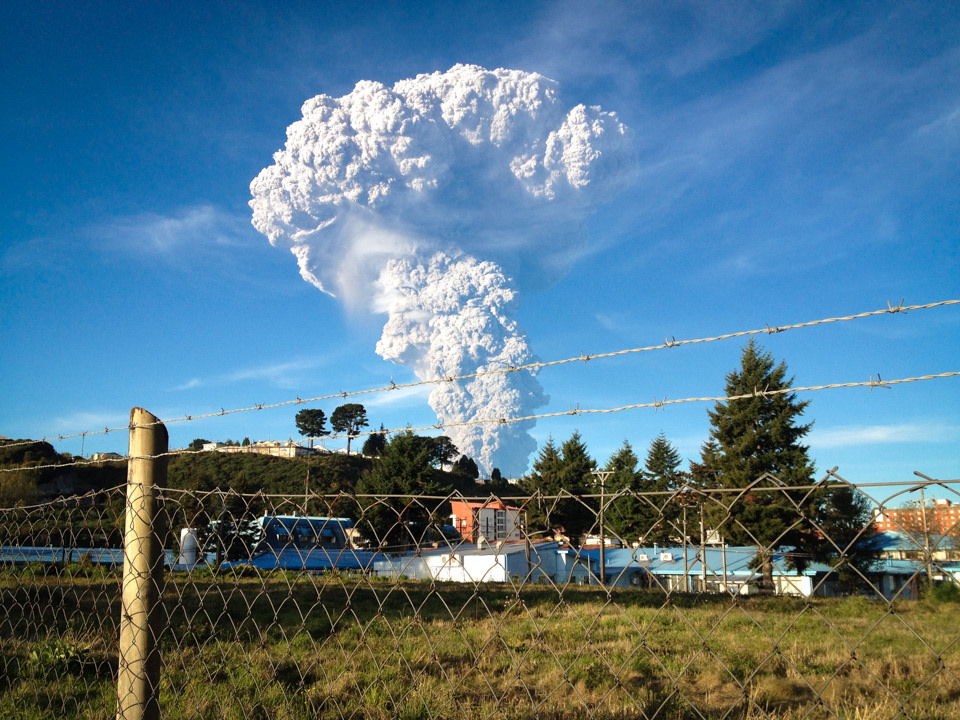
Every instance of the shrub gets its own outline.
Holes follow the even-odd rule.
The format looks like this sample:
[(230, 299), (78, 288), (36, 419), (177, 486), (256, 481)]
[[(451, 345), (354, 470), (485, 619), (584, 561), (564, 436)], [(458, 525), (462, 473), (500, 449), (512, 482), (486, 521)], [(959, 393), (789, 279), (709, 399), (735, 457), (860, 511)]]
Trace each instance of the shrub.
[(956, 583), (951, 581), (947, 581), (938, 584), (933, 587), (930, 593), (930, 599), (935, 602), (942, 603), (960, 603), (960, 586)]

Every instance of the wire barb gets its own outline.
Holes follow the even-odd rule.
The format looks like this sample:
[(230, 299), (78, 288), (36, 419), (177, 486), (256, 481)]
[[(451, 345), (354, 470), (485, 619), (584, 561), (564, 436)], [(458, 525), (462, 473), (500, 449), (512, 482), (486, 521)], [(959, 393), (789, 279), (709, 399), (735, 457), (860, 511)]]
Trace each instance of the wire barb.
[[(887, 301), (887, 308), (840, 317), (832, 317), (792, 324), (771, 327), (768, 323), (763, 329), (745, 330), (709, 337), (680, 340), (668, 337), (663, 344), (659, 345), (631, 348), (604, 353), (588, 355), (582, 352), (579, 356), (551, 361), (538, 361), (522, 365), (478, 371), (457, 376), (449, 376), (400, 384), (395, 383), (391, 377), (391, 385), (354, 391), (345, 391), (303, 399), (299, 395), (294, 399), (268, 404), (260, 403), (250, 407), (227, 410), (221, 406), (221, 411), (205, 414), (195, 414), (161, 420), (165, 424), (186, 421), (191, 421), (255, 410), (271, 409), (286, 406), (375, 393), (396, 389), (466, 380), (488, 375), (530, 371), (534, 372), (540, 369), (576, 362), (610, 358), (622, 355), (647, 352), (680, 346), (713, 342), (775, 332), (801, 329), (831, 323), (854, 321), (878, 315), (945, 307), (960, 304), (960, 299), (951, 299), (905, 307), (903, 298), (895, 308)], [(88, 435), (105, 434), (115, 430), (129, 430), (129, 425), (98, 431), (89, 431), (45, 437), (39, 441), (62, 441), (75, 438), (84, 438)], [(28, 444), (35, 441), (20, 441), (6, 444), (7, 447)], [(940, 374), (921, 378), (944, 377), (950, 374)], [(854, 385), (840, 385), (844, 387), (851, 387)]]

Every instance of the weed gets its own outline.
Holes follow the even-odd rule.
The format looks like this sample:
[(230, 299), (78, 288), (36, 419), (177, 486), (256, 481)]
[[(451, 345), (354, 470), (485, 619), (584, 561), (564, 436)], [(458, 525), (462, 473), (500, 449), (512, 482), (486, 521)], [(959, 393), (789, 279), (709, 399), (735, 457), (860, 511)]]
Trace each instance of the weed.
[(929, 594), (930, 600), (936, 603), (960, 603), (960, 586), (954, 582), (949, 581), (935, 584)]

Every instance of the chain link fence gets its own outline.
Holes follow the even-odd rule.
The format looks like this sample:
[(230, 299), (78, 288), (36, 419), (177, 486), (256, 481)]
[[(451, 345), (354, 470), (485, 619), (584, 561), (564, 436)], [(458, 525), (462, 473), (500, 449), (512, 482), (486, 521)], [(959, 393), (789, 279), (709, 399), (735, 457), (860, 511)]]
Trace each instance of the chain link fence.
[[(833, 475), (809, 488), (784, 488), (769, 476), (738, 492), (688, 487), (661, 493), (608, 492), (601, 484), (589, 495), (524, 496), (519, 490), (485, 497), (319, 496), (286, 497), (159, 490), (132, 509), (126, 487), (0, 511), (0, 716), (7, 718), (109, 718), (116, 717), (213, 718), (946, 718), (960, 716), (960, 610), (952, 505), (920, 506), (920, 513), (892, 512), (913, 494), (874, 499)], [(852, 508), (897, 525), (900, 533), (878, 533), (845, 519)], [(131, 537), (131, 509), (156, 541), (157, 559), (143, 537)], [(775, 527), (760, 523), (758, 508), (777, 508)], [(134, 609), (124, 594), (131, 592), (151, 606)], [(955, 495), (951, 484), (940, 484), (940, 495)]]

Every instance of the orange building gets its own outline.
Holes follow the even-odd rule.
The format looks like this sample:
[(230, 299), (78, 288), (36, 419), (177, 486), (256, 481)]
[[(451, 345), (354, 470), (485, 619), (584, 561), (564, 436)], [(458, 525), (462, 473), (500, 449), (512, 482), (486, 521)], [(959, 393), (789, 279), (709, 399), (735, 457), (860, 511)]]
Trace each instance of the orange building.
[(505, 504), (499, 501), (474, 502), (462, 501), (451, 501), (451, 523), (462, 537), (469, 542), (478, 542), (481, 537), (488, 542), (523, 540), (523, 526), (521, 518), (523, 510)]
[(949, 499), (936, 499), (929, 502), (926, 507), (880, 508), (875, 511), (873, 526), (878, 532), (896, 532), (925, 533), (939, 535), (953, 535), (960, 534), (960, 505), (953, 505)]

